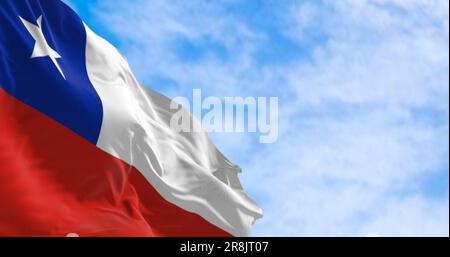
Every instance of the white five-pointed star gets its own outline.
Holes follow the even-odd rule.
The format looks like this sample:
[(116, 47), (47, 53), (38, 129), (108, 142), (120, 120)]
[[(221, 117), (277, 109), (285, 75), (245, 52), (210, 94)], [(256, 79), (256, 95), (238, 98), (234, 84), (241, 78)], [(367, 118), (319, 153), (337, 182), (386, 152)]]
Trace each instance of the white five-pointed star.
[(42, 29), (42, 14), (37, 20), (37, 26), (27, 21), (19, 16), (20, 19), (28, 31), (36, 42), (30, 59), (41, 57), (49, 57), (65, 80), (65, 76), (61, 68), (56, 60), (61, 57), (58, 53), (49, 46), (44, 36)]

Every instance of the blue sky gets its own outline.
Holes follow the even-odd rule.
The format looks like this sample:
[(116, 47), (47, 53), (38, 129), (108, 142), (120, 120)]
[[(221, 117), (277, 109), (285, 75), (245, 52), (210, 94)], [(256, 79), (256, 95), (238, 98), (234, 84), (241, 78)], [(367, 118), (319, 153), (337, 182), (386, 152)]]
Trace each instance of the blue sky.
[(279, 96), (279, 139), (275, 144), (259, 145), (256, 135), (248, 133), (210, 134), (215, 143), (231, 160), (242, 167), (241, 181), (246, 190), (264, 210), (264, 217), (254, 225), (255, 236), (363, 236), (370, 234), (389, 236), (449, 235), (449, 10), (449, 0), (390, 0), (292, 1), (221, 0), (217, 1), (147, 0), (124, 1), (70, 0), (70, 4), (93, 30), (115, 45), (127, 58), (138, 79), (148, 86), (170, 97), (192, 95), (192, 88), (201, 88), (205, 95), (224, 96)]

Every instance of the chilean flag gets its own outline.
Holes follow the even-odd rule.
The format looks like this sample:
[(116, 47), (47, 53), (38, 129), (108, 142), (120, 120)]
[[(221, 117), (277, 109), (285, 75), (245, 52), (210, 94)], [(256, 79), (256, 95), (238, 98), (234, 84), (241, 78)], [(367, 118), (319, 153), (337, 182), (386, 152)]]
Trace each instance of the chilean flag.
[(91, 31), (69, 7), (59, 0), (0, 0), (0, 236), (241, 236), (249, 235), (252, 223), (261, 216), (261, 209), (244, 193), (237, 176), (240, 170), (219, 152), (204, 133), (178, 133), (169, 126), (170, 117), (178, 110), (169, 109), (170, 99), (138, 84), (126, 61), (114, 47)]

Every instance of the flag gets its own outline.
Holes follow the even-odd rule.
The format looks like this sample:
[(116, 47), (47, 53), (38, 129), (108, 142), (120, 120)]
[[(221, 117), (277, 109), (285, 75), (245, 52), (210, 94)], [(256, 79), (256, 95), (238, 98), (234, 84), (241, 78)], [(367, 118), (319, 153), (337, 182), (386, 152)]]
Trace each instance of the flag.
[(239, 167), (233, 164), (217, 150), (205, 133), (179, 133), (170, 127), (170, 117), (178, 110), (171, 110), (169, 99), (138, 83), (125, 59), (113, 46), (90, 30), (72, 9), (59, 0), (1, 0), (0, 5), (0, 236), (245, 236), (249, 236), (252, 223), (261, 216), (261, 210), (245, 193), (238, 179)]

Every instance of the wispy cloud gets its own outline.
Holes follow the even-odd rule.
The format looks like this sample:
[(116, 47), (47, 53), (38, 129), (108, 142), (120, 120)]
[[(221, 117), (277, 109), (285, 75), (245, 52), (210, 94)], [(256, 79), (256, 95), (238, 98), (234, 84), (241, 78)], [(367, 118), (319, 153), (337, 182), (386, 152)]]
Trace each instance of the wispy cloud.
[(354, 1), (237, 1), (151, 1), (135, 0), (131, 5), (129, 1), (92, 1), (85, 19), (106, 32), (105, 36), (116, 39), (122, 52), (126, 55), (140, 80), (169, 96), (188, 95), (192, 88), (202, 88), (205, 93), (220, 96), (280, 96), (280, 137), (277, 143), (265, 146), (259, 145), (251, 134), (212, 134), (214, 140), (232, 160), (242, 166), (244, 172), (241, 176), (245, 188), (263, 207), (266, 216), (255, 225), (255, 235), (365, 235), (375, 233), (383, 236), (396, 235), (449, 235), (448, 157), (449, 151), (449, 64), (449, 23), (448, 0), (425, 1), (421, 0), (401, 1), (368, 0)]

